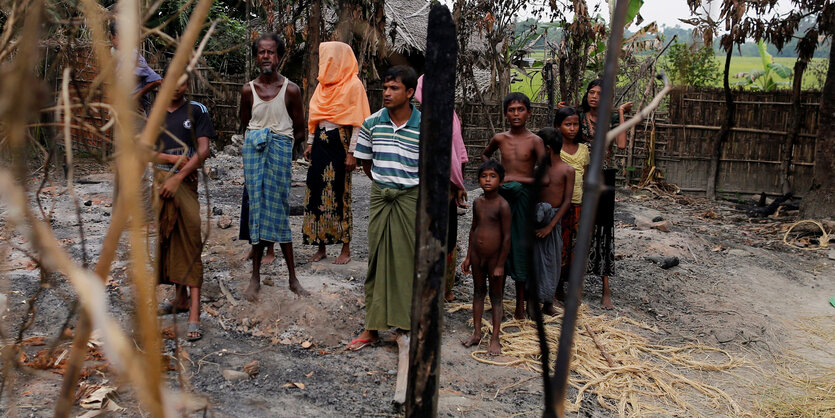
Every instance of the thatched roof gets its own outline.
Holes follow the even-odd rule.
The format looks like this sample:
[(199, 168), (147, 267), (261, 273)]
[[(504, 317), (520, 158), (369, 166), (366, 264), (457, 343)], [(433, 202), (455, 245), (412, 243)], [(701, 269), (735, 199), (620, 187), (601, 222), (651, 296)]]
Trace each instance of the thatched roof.
[(410, 49), (424, 54), (426, 47), (426, 41), (430, 4), (429, 0), (386, 0), (385, 4), (386, 26), (386, 34), (389, 45), (393, 51), (401, 54), (408, 53)]
[[(427, 0), (385, 0), (386, 36), (392, 51), (402, 54), (411, 50), (425, 54), (428, 23), (428, 18), (431, 2)], [(469, 48), (482, 51), (487, 47), (487, 43), (481, 33), (474, 33), (468, 43)]]

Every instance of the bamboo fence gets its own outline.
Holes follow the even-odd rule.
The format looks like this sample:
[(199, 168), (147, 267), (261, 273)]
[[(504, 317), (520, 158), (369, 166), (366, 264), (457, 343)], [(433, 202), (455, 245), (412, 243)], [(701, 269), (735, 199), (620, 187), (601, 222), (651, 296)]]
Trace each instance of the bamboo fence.
[[(790, 91), (760, 92), (738, 90), (734, 92), (737, 112), (730, 138), (722, 147), (716, 190), (722, 195), (731, 197), (764, 193), (770, 195), (781, 195), (781, 164), (790, 157), (789, 176), (792, 194), (800, 197), (810, 185), (818, 123), (820, 92), (804, 91), (801, 97), (803, 119), (797, 141), (783, 153), (783, 145), (790, 133), (793, 116)], [(683, 192), (703, 195), (707, 187), (713, 142), (720, 127), (725, 106), (722, 90), (713, 88), (685, 88), (672, 91), (656, 114), (654, 150), (658, 168), (668, 183), (676, 184)], [(238, 130), (238, 104), (243, 76), (218, 75), (207, 68), (198, 68), (199, 76), (191, 79), (190, 98), (208, 106), (218, 135), (216, 146), (224, 146)], [(469, 177), (481, 162), (480, 153), (493, 135), (507, 129), (501, 103), (458, 102), (456, 108), (462, 122), (462, 132), (470, 161), (466, 167)], [(637, 183), (646, 165), (652, 125), (646, 120), (637, 127), (627, 149), (616, 151), (616, 158), (622, 169), (617, 177), (620, 185)], [(89, 111), (85, 117), (89, 126), (72, 129), (76, 149), (110, 151), (112, 132), (91, 132), (106, 123), (107, 115), (102, 112)], [(93, 63), (92, 55), (81, 50), (76, 56), (76, 81), (84, 88), (94, 78), (96, 69), (93, 65), (83, 65), (86, 59)], [(552, 124), (547, 120), (547, 103), (533, 103), (528, 127), (533, 131)], [(381, 87), (371, 82), (367, 91), (372, 113), (381, 107)]]

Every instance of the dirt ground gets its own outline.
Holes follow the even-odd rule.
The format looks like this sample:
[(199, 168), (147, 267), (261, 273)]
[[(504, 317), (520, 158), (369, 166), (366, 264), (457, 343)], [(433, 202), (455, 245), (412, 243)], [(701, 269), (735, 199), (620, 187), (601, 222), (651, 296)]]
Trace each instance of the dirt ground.
[[(774, 378), (789, 365), (791, 373), (835, 372), (835, 310), (828, 300), (835, 295), (835, 253), (795, 249), (783, 244), (781, 228), (796, 220), (796, 214), (784, 213), (779, 217), (753, 221), (731, 204), (645, 191), (618, 190), (615, 275), (611, 281), (616, 311), (604, 311), (600, 305), (600, 279), (588, 276), (582, 301), (592, 315), (625, 316), (655, 327), (660, 331), (641, 333), (654, 343), (677, 344), (696, 342), (724, 349), (750, 363), (732, 372), (693, 372), (693, 376), (722, 388), (747, 411), (760, 416), (773, 391), (792, 392)], [(214, 178), (210, 180), (209, 201), (201, 185), (202, 213), (213, 212), (210, 236), (204, 251), (203, 339), (196, 342), (179, 341), (188, 358), (182, 362), (192, 391), (210, 400), (209, 412), (216, 416), (385, 416), (398, 414), (391, 403), (395, 382), (396, 346), (392, 341), (357, 352), (346, 352), (343, 346), (363, 328), (363, 283), (366, 271), (369, 180), (357, 172), (353, 178), (354, 219), (353, 260), (343, 267), (332, 264), (340, 248), (332, 246), (325, 261), (308, 263), (315, 247), (301, 245), (301, 210), (306, 166), (294, 166), (292, 229), (297, 270), (301, 283), (313, 295), (299, 300), (288, 289), (283, 258), (264, 268), (261, 276), (272, 283), (262, 287), (260, 302), (252, 304), (242, 298), (252, 266), (243, 260), (249, 245), (237, 239), (243, 176), (239, 156), (220, 153), (206, 163)], [(528, 368), (490, 365), (475, 361), (459, 341), (472, 332), (471, 313), (464, 310), (444, 315), (439, 416), (501, 416), (540, 415), (543, 401), (541, 380)], [(64, 276), (50, 275), (47, 288), (36, 298), (33, 318), (27, 314), (28, 302), (39, 286), (39, 272), (17, 247), (27, 248), (27, 242), (6, 221), (6, 206), (0, 206), (0, 252), (3, 275), (0, 291), (8, 300), (1, 327), (7, 345), (25, 320), (34, 319), (22, 338), (45, 336), (47, 343), (56, 337), (72, 312), (74, 292)], [(82, 202), (81, 210), (88, 255), (95, 261), (110, 217), (112, 181), (107, 166), (89, 160), (80, 162), (75, 190)], [(61, 383), (60, 369), (38, 370), (26, 367), (17, 370), (14, 385), (3, 390), (0, 412), (32, 416), (51, 416)], [(55, 184), (41, 192), (41, 205), (50, 212), (55, 234), (76, 260), (82, 260), (82, 250), (75, 215), (61, 175), (54, 175)], [(111, 312), (127, 330), (132, 330), (133, 289), (126, 275), (127, 244), (124, 238), (107, 287)], [(129, 416), (142, 416), (130, 386), (105, 367), (106, 359), (90, 358), (86, 382), (119, 386), (118, 402)], [(579, 416), (609, 416), (613, 413), (600, 407), (593, 394), (586, 394)], [(251, 379), (225, 379), (223, 370), (239, 370), (255, 359), (261, 371)], [(471, 301), (472, 280), (460, 274), (455, 290), (457, 302)], [(649, 256), (677, 256), (681, 264), (666, 270), (644, 259)], [(459, 245), (464, 253), (471, 214), (459, 217)], [(636, 225), (659, 217), (669, 222), (669, 232)], [(162, 317), (162, 328), (176, 323), (182, 337), (187, 314), (175, 317)], [(181, 388), (175, 370), (166, 374), (172, 388)], [(24, 351), (30, 360), (44, 347), (33, 344)], [(719, 407), (698, 412), (711, 417), (728, 413)], [(172, 296), (169, 288), (159, 288), (159, 300)], [(173, 354), (174, 340), (165, 341), (166, 354)], [(514, 298), (513, 285), (507, 284), (506, 299)], [(37, 178), (31, 178), (30, 189), (37, 190)], [(470, 200), (481, 193), (473, 189)]]

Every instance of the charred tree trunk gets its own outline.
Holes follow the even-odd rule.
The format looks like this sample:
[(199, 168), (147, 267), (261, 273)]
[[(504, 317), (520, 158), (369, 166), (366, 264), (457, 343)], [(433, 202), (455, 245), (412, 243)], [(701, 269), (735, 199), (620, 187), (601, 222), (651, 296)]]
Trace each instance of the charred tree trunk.
[(454, 23), (447, 7), (434, 3), (429, 14), (429, 25), (432, 29), (427, 36), (426, 70), (423, 94), (419, 163), (420, 181), (416, 223), (415, 272), (411, 313), (411, 334), (406, 409), (406, 417), (428, 417), (437, 415), (442, 321), (443, 317), (441, 307), (446, 266), (446, 247), (449, 212), (449, 182), (457, 52), (457, 46)]
[(798, 139), (803, 119), (801, 101), (802, 78), (809, 62), (799, 57), (794, 66), (794, 74), (792, 92), (792, 113), (793, 117), (791, 129), (787, 134), (784, 142), (781, 147), (781, 193), (784, 195), (791, 192), (791, 184), (790, 180), (791, 174), (791, 167), (793, 156), (793, 149)]
[[(306, 43), (308, 51), (307, 60), (307, 70), (303, 85), (304, 97), (303, 102), (303, 106), (305, 110), (305, 120), (307, 120), (308, 107), (317, 83), (318, 72), (319, 54), (318, 47), (321, 41), (322, 15), (322, 0), (312, 0), (310, 5), (309, 12)], [(298, 158), (306, 145), (306, 141), (302, 141), (294, 152), (294, 158)]]
[(830, 53), (830, 64), (822, 91), (819, 117), (818, 134), (815, 146), (815, 156), (812, 185), (809, 191), (801, 201), (801, 212), (805, 218), (819, 219), (835, 217), (835, 181), (833, 181), (833, 173), (835, 173), (835, 66), (831, 65), (832, 61), (835, 60), (835, 48), (831, 48)]
[(359, 8), (355, 1), (343, 1), (339, 3), (338, 22), (336, 28), (333, 33), (331, 38), (335, 41), (339, 41), (350, 44), (353, 37), (354, 13)]
[(716, 187), (718, 180), (720, 159), (721, 155), (722, 147), (729, 137), (732, 129), (735, 111), (735, 105), (729, 83), (729, 77), (730, 65), (733, 49), (729, 48), (726, 54), (723, 79), (723, 85), (726, 108), (726, 114), (723, 122), (714, 142), (713, 152), (712, 154), (706, 190), (707, 197), (712, 200), (716, 200)]
[(543, 71), (543, 76), (546, 86), (547, 97), (548, 107), (548, 115), (546, 121), (547, 126), (552, 126), (554, 118), (555, 98), (553, 70), (553, 63), (549, 61), (545, 65)]
[(558, 62), (559, 74), (559, 81), (560, 99), (570, 106), (577, 104), (570, 100), (570, 91), (568, 85), (566, 70), (566, 58), (563, 54), (559, 54)]

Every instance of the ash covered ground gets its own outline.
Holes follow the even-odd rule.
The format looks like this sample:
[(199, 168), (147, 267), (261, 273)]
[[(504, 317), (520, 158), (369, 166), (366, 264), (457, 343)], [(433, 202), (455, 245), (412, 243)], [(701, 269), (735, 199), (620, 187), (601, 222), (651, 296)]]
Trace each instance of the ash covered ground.
[[(297, 274), (311, 297), (298, 299), (288, 290), (286, 266), (280, 254), (274, 263), (262, 269), (263, 286), (258, 304), (242, 299), (252, 265), (244, 260), (249, 243), (237, 239), (243, 175), (239, 156), (221, 153), (207, 161), (209, 193), (200, 184), (202, 214), (213, 213), (209, 238), (203, 253), (204, 271), (202, 326), (204, 338), (196, 342), (178, 341), (187, 355), (184, 366), (192, 391), (210, 400), (209, 411), (217, 416), (308, 416), (337, 415), (366, 416), (398, 414), (391, 404), (395, 384), (396, 344), (390, 341), (353, 353), (343, 348), (363, 327), (363, 285), (366, 269), (369, 180), (358, 171), (353, 176), (354, 239), (351, 244), (352, 262), (341, 266), (332, 263), (340, 248), (331, 246), (324, 261), (308, 263), (316, 248), (302, 245), (301, 230), (306, 165), (294, 165), (291, 218)], [(835, 296), (835, 269), (829, 252), (796, 250), (783, 244), (780, 226), (795, 220), (796, 215), (784, 213), (782, 218), (754, 221), (728, 204), (652, 192), (619, 190), (616, 217), (616, 274), (611, 281), (616, 311), (604, 311), (600, 305), (600, 280), (589, 275), (582, 300), (590, 314), (623, 315), (658, 328), (658, 333), (643, 332), (651, 341), (682, 344), (696, 342), (719, 347), (752, 362), (734, 376), (707, 372), (694, 374), (725, 390), (744, 407), (753, 408), (762, 394), (764, 378), (778, 369), (779, 358), (790, 353), (808, 363), (808, 368), (835, 368), (835, 355), (820, 335), (795, 325), (809, 318), (835, 318), (829, 297)], [(439, 416), (509, 416), (522, 413), (542, 414), (542, 383), (534, 372), (521, 367), (503, 367), (476, 362), (459, 341), (472, 333), (471, 312), (464, 310), (444, 315)], [(40, 285), (40, 271), (19, 249), (30, 248), (25, 240), (2, 215), (0, 239), (4, 273), (0, 291), (8, 297), (2, 325), (7, 345), (26, 320), (34, 319), (22, 338), (44, 337), (49, 342), (59, 335), (68, 316), (71, 328), (77, 319), (71, 315), (75, 293), (65, 277), (50, 273), (46, 287), (34, 301), (36, 312), (30, 318), (27, 303)], [(96, 260), (112, 211), (112, 176), (107, 165), (84, 159), (77, 170), (75, 190), (81, 202), (82, 223), (89, 259)], [(51, 416), (61, 384), (60, 369), (39, 370), (23, 366), (3, 393), (0, 412), (36, 416)], [(76, 260), (82, 260), (82, 246), (73, 205), (66, 192), (62, 174), (52, 175), (53, 184), (40, 192), (41, 206), (50, 214), (56, 237)], [(133, 289), (127, 276), (127, 239), (123, 239), (107, 285), (111, 312), (129, 332), (133, 329)], [(142, 415), (130, 385), (108, 369), (106, 359), (91, 358), (84, 379), (89, 384), (112, 384), (120, 387), (118, 402), (129, 416)], [(471, 302), (472, 281), (459, 270), (455, 302)], [(580, 416), (611, 416), (591, 394), (586, 394)], [(185, 334), (186, 315), (161, 317), (161, 328), (177, 327), (179, 337)], [(256, 359), (259, 370), (255, 377), (238, 379), (223, 375), (224, 370), (240, 371)], [(465, 255), (471, 213), (459, 216), (459, 246)], [(665, 270), (645, 258), (659, 256), (678, 257), (680, 265)], [(24, 346), (24, 357), (33, 358), (44, 346)], [(176, 371), (166, 374), (170, 387), (180, 388)], [(663, 228), (646, 227), (648, 221), (659, 218), (667, 222)], [(172, 297), (170, 289), (160, 287), (158, 300)], [(33, 207), (39, 178), (30, 180)], [(174, 340), (165, 340), (166, 355), (174, 353)], [(513, 285), (507, 283), (505, 299), (514, 299)], [(722, 411), (706, 409), (704, 415), (718, 415)], [(469, 200), (481, 194), (475, 186)], [(147, 230), (153, 243), (153, 227)]]

